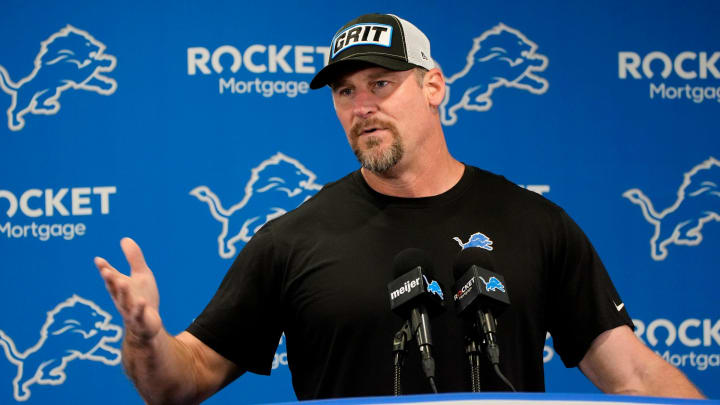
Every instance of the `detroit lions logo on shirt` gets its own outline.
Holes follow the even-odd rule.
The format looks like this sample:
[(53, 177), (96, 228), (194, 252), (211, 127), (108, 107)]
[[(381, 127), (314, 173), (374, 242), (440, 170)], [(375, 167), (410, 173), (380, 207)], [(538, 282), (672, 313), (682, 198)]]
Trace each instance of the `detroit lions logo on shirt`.
[(494, 250), (492, 246), (493, 242), (489, 237), (484, 234), (480, 232), (476, 232), (470, 236), (469, 240), (465, 243), (458, 237), (452, 238), (459, 244), (463, 250), (467, 248), (474, 247), (479, 247), (490, 251)]

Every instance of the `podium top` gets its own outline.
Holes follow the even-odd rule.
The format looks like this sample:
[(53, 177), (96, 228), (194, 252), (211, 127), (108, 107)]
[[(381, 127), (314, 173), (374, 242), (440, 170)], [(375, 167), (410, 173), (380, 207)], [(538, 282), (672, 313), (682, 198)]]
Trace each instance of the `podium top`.
[[(381, 405), (385, 404), (394, 405), (426, 404), (439, 405), (523, 405), (528, 404), (551, 405), (627, 405), (650, 404), (663, 405), (667, 404), (688, 405), (720, 405), (720, 401), (714, 400), (681, 399), (673, 398), (632, 396), (599, 394), (511, 393), (449, 393), (445, 394), (411, 395), (395, 397), (362, 397), (303, 401), (302, 405)], [(298, 404), (288, 402), (275, 405), (285, 405)]]

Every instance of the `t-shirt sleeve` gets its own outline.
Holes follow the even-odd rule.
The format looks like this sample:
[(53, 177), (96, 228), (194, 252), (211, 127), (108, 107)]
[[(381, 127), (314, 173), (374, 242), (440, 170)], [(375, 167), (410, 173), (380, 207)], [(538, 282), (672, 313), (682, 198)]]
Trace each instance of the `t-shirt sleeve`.
[(606, 331), (622, 325), (627, 325), (633, 328), (632, 322), (604, 266), (595, 250), (578, 225), (562, 210), (554, 235), (550, 274), (551, 288), (548, 330), (553, 337), (554, 347), (567, 367), (574, 367), (578, 365), (596, 337)]
[(281, 318), (279, 312), (282, 300), (280, 271), (275, 266), (276, 261), (272, 233), (266, 224), (243, 248), (228, 271), (214, 296), (206, 307), (186, 330), (221, 355), (235, 363), (240, 369), (259, 374), (269, 375), (272, 367), (272, 360), (282, 332)]

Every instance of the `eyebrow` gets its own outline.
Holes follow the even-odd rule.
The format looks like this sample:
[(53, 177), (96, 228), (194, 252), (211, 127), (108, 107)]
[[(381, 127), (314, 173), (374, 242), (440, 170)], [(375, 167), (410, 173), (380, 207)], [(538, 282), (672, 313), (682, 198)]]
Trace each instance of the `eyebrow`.
[(387, 69), (383, 69), (381, 70), (380, 70), (375, 73), (368, 75), (368, 78), (373, 79), (390, 74), (396, 74), (399, 72), (397, 71)]
[[(396, 71), (384, 68), (380, 68), (382, 69), (367, 75), (367, 79), (373, 80), (383, 76), (390, 75), (395, 75), (402, 71)], [(333, 90), (337, 88), (341, 87), (347, 84), (347, 80), (345, 78), (341, 78), (333, 83), (328, 84)]]

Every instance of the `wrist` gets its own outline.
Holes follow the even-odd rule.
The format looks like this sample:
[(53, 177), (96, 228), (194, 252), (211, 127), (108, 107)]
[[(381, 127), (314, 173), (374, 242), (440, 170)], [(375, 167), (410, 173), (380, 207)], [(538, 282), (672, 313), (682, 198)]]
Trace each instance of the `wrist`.
[(125, 327), (125, 336), (123, 342), (126, 346), (136, 349), (146, 349), (151, 347), (155, 345), (159, 337), (162, 333), (162, 329), (155, 333), (138, 333), (129, 328)]

